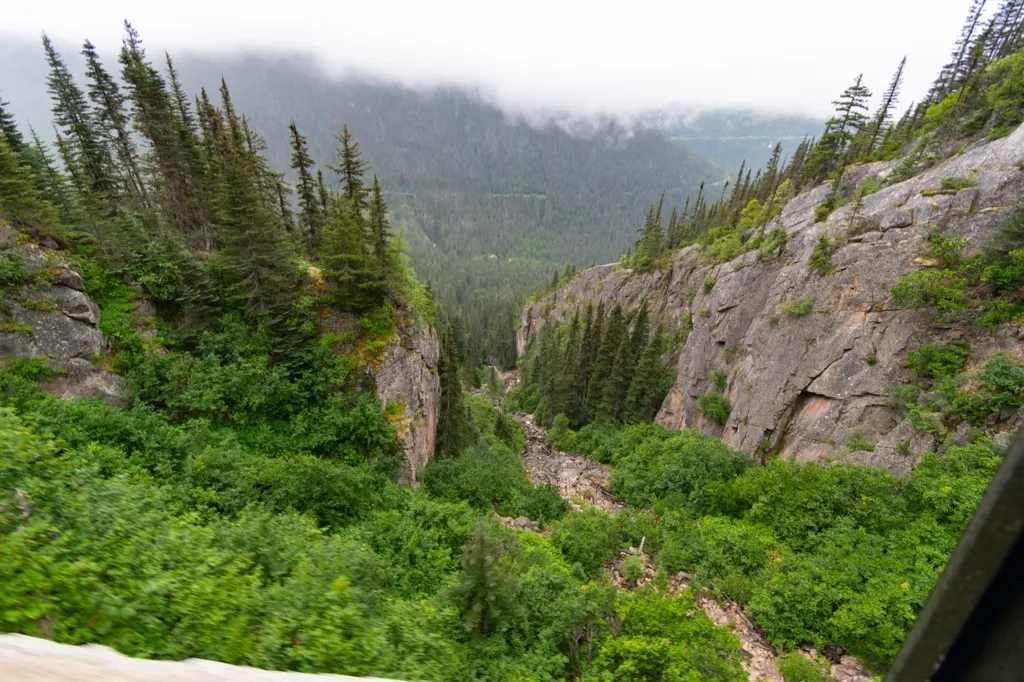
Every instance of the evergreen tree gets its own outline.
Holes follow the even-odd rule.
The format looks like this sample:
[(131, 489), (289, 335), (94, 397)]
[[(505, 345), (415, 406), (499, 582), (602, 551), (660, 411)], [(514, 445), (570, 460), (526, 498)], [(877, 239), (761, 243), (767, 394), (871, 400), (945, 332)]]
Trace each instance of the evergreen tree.
[(457, 456), (469, 444), (470, 424), (463, 398), (457, 353), (449, 325), (442, 325), (440, 331), (440, 348), (438, 370), (440, 389), (439, 413), (436, 431), (436, 449), (439, 456)]
[(15, 123), (13, 116), (7, 109), (8, 103), (0, 99), (0, 134), (6, 139), (9, 149), (19, 156), (23, 154), (25, 146), (25, 141)]
[(341, 182), (341, 192), (353, 211), (361, 215), (368, 207), (368, 196), (370, 191), (366, 187), (363, 177), (369, 165), (362, 159), (358, 144), (353, 138), (348, 128), (344, 124), (342, 133), (336, 135), (337, 141), (341, 143), (341, 148), (337, 150), (338, 156), (338, 166), (327, 166), (339, 175)]
[(119, 58), (122, 68), (121, 75), (133, 108), (134, 127), (147, 141), (150, 149), (147, 158), (147, 180), (150, 185), (163, 215), (182, 235), (194, 234), (199, 229), (190, 210), (191, 202), (187, 173), (181, 153), (179, 135), (170, 97), (162, 77), (147, 60), (138, 32), (126, 21), (124, 26), (125, 34)]
[(593, 371), (588, 385), (587, 398), (587, 411), (590, 418), (599, 416), (604, 395), (605, 386), (614, 366), (615, 359), (625, 331), (621, 307), (617, 303), (611, 313), (605, 329), (601, 337), (599, 349), (597, 353)]
[(300, 134), (294, 121), (289, 126), (292, 147), (291, 166), (297, 175), (296, 191), (299, 207), (299, 223), (306, 238), (310, 251), (315, 252), (319, 246), (320, 232), (323, 220), (324, 202), (317, 195), (318, 187), (322, 187), (322, 174), (318, 174), (320, 182), (315, 182), (311, 173), (314, 163), (308, 152), (306, 138)]
[(782, 145), (780, 140), (774, 147), (773, 152), (765, 169), (763, 180), (758, 186), (757, 198), (763, 203), (772, 197), (779, 183), (778, 180), (782, 150)]
[(617, 421), (621, 415), (622, 410), (632, 378), (632, 355), (630, 339), (628, 333), (623, 333), (609, 373), (603, 387), (602, 395), (597, 414), (597, 418), (602, 421)]
[(296, 273), (280, 217), (261, 195), (259, 165), (247, 146), (241, 123), (233, 111), (226, 85), (222, 82), (223, 108), (227, 115), (229, 134), (222, 143), (224, 194), (226, 205), (223, 222), (218, 227), (218, 243), (234, 288), (234, 294), (252, 319), (268, 318), (276, 322), (290, 304), (297, 290)]
[(67, 225), (73, 224), (76, 220), (76, 213), (72, 204), (66, 180), (57, 169), (54, 161), (47, 147), (40, 139), (34, 129), (30, 128), (30, 133), (36, 153), (41, 166), (40, 179), (38, 183), (45, 198), (58, 209), (61, 222)]
[(889, 126), (892, 118), (892, 114), (897, 104), (907, 58), (905, 55), (899, 65), (887, 90), (883, 97), (877, 112), (874, 116), (868, 129), (868, 136), (863, 151), (869, 155), (873, 152)]
[(0, 218), (15, 226), (32, 227), (46, 227), (54, 225), (57, 219), (55, 209), (39, 193), (36, 187), (35, 179), (29, 167), (21, 162), (21, 158), (9, 146), (6, 136), (0, 136)]
[(1020, 50), (1024, 39), (1024, 0), (1004, 0), (990, 21), (986, 31), (990, 38), (986, 47), (987, 57), (990, 61), (1004, 58)]
[(604, 303), (599, 301), (589, 334), (585, 335), (581, 348), (580, 389), (583, 393), (583, 406), (581, 422), (589, 421), (593, 417), (592, 402), (590, 395), (590, 389), (600, 349), (601, 340), (603, 336), (603, 332), (605, 313)]
[(938, 103), (961, 84), (967, 75), (965, 70), (977, 33), (981, 26), (981, 19), (987, 0), (972, 0), (972, 4), (960, 35), (954, 47), (951, 61), (944, 66), (940, 73), (927, 98), (927, 104)]
[(656, 208), (654, 204), (650, 205), (636, 253), (632, 261), (638, 270), (643, 271), (651, 267), (654, 260), (660, 257), (663, 248), (664, 236), (662, 226), (662, 207), (664, 199), (663, 195)]
[(661, 361), (662, 345), (660, 331), (656, 331), (645, 348), (632, 378), (624, 403), (622, 418), (627, 423), (637, 423), (652, 420), (660, 407), (662, 377), (664, 372)]
[(134, 198), (140, 207), (145, 207), (147, 203), (146, 189), (139, 167), (137, 151), (130, 132), (130, 119), (125, 110), (125, 100), (116, 81), (112, 78), (103, 65), (92, 42), (85, 40), (82, 53), (86, 60), (88, 91), (100, 129), (106, 133), (109, 145), (117, 159), (122, 180), (122, 194)]
[(83, 92), (75, 83), (62, 58), (53, 46), (48, 37), (44, 34), (42, 40), (50, 72), (47, 82), (53, 101), (54, 122), (64, 133), (65, 138), (63, 153), (68, 161), (74, 166), (77, 172), (73, 174), (81, 183), (77, 188), (95, 211), (112, 211), (114, 198), (114, 183), (112, 177), (112, 161), (105, 139), (92, 115)]
[(485, 637), (501, 631), (518, 612), (519, 584), (513, 572), (512, 564), (505, 556), (505, 551), (500, 540), (491, 537), (484, 519), (477, 523), (470, 540), (462, 554), (462, 571), (458, 584), (451, 589), (452, 598), (459, 610), (467, 630), (477, 636)]
[(633, 325), (633, 330), (630, 339), (630, 345), (634, 364), (638, 360), (646, 345), (649, 331), (649, 307), (645, 298), (637, 312)]
[(317, 174), (317, 195), (321, 208), (321, 215), (323, 216), (327, 212), (329, 204), (329, 194), (324, 182), (322, 170), (318, 169)]
[(577, 383), (578, 379), (580, 356), (580, 316), (577, 308), (571, 321), (564, 351), (561, 355), (561, 361), (557, 368), (555, 395), (552, 401), (552, 412), (557, 415), (561, 413), (568, 417), (579, 413), (580, 409), (579, 393)]
[(864, 127), (866, 122), (867, 103), (871, 96), (870, 92), (862, 83), (862, 75), (858, 75), (853, 85), (846, 89), (838, 100), (832, 101), (837, 114), (826, 124), (826, 130), (808, 160), (809, 171), (811, 179), (820, 180), (829, 176), (834, 171), (843, 166), (852, 142)]
[(390, 237), (389, 236), (390, 225), (387, 216), (388, 209), (383, 197), (383, 192), (376, 175), (374, 175), (369, 210), (369, 224), (371, 237), (372, 249), (376, 264), (380, 271), (380, 277), (386, 282), (390, 280), (392, 273), (389, 272), (388, 255)]

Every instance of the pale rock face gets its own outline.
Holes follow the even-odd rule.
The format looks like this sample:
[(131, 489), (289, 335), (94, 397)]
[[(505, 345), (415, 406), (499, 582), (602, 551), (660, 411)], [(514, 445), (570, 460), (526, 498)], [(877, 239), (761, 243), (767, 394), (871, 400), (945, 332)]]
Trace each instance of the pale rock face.
[[(1024, 196), (1024, 127), (1005, 139), (978, 145), (915, 177), (866, 197), (854, 218), (852, 204), (835, 211), (822, 223), (814, 223), (815, 208), (830, 190), (825, 185), (796, 196), (765, 229), (783, 228), (789, 236), (783, 254), (769, 263), (759, 262), (757, 252), (747, 252), (727, 264), (699, 264), (699, 248), (693, 245), (676, 253), (670, 271), (638, 274), (609, 265), (588, 269), (555, 293), (526, 308), (516, 340), (520, 354), (542, 324), (545, 312), (555, 321), (564, 321), (589, 300), (635, 310), (645, 298), (654, 315), (671, 329), (691, 314), (694, 326), (678, 358), (677, 379), (662, 405), (657, 421), (672, 429), (693, 428), (721, 438), (728, 446), (750, 452), (772, 451), (799, 461), (843, 460), (907, 473), (920, 453), (936, 445), (887, 406), (887, 387), (906, 381), (905, 354), (921, 344), (966, 338), (978, 355), (1024, 349), (1016, 334), (985, 335), (979, 330), (939, 324), (931, 310), (895, 309), (888, 291), (900, 278), (927, 265), (921, 257), (932, 225), (967, 238), (969, 252), (976, 252), (1000, 222)], [(734, 408), (724, 428), (704, 420), (695, 399), (710, 390), (710, 374), (718, 368), (730, 377), (725, 393)], [(822, 277), (807, 264), (821, 234), (844, 239), (832, 258), (834, 273)], [(951, 195), (923, 196), (922, 190), (938, 188), (945, 177), (969, 177), (978, 185)], [(895, 163), (872, 163), (849, 170), (845, 181), (855, 185), (868, 175), (884, 179)], [(813, 299), (812, 313), (790, 317), (780, 310), (787, 301)], [(847, 442), (854, 433), (875, 446), (874, 451), (850, 451)], [(707, 279), (716, 280), (709, 293), (702, 289)]]
[(58, 253), (30, 243), (18, 246), (18, 233), (7, 225), (0, 225), (0, 250), (11, 249), (22, 261), (28, 270), (43, 268), (52, 269), (54, 285), (22, 290), (20, 298), (46, 304), (40, 309), (29, 309), (17, 301), (8, 301), (6, 313), (0, 313), (0, 321), (18, 329), (0, 333), (0, 361), (37, 358), (44, 358), (57, 375), (54, 380), (43, 385), (44, 389), (65, 399), (96, 397), (116, 406), (124, 404), (124, 378), (96, 367), (91, 361), (102, 355), (107, 343), (99, 328), (100, 310), (94, 301), (83, 292), (84, 286), (79, 274), (70, 269)]
[(424, 468), (434, 455), (440, 398), (440, 384), (438, 374), (439, 345), (435, 329), (425, 325), (414, 325), (401, 330), (390, 341), (385, 351), (383, 362), (372, 372), (376, 385), (377, 395), (383, 406), (392, 401), (401, 406), (401, 413), (391, 418), (395, 426), (404, 457), (401, 481), (406, 484), (416, 485)]

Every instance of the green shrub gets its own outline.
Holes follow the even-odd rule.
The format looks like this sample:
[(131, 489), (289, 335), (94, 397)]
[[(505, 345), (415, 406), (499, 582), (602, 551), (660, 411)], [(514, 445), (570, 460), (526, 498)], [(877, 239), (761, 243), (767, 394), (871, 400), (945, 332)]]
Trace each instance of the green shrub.
[(758, 260), (761, 262), (769, 262), (780, 254), (783, 250), (787, 242), (788, 236), (785, 230), (781, 228), (775, 228), (766, 234), (762, 234), (752, 240), (750, 246), (758, 251)]
[(699, 408), (703, 414), (716, 424), (723, 425), (727, 422), (731, 412), (731, 405), (729, 401), (718, 393), (708, 393), (697, 398)]
[(698, 432), (689, 430), (677, 433), (669, 438), (647, 438), (629, 451), (622, 451), (616, 459), (616, 467), (612, 474), (611, 491), (637, 508), (649, 507), (659, 500), (670, 498), (694, 504), (703, 498), (707, 484), (712, 481), (725, 481), (734, 478), (753, 463), (748, 455), (730, 450), (718, 440), (704, 437)]
[(941, 180), (941, 189), (948, 190), (957, 191), (977, 186), (977, 179), (955, 176), (953, 177), (946, 177)]
[(832, 262), (832, 257), (838, 247), (834, 239), (829, 239), (826, 235), (820, 234), (809, 259), (809, 267), (823, 277), (835, 271)]
[(728, 381), (728, 377), (724, 371), (718, 369), (711, 371), (710, 379), (711, 383), (719, 393), (724, 392)]
[(944, 236), (936, 229), (932, 229), (929, 234), (928, 243), (928, 253), (939, 261), (940, 267), (954, 269), (959, 267), (963, 261), (962, 252), (967, 243), (965, 238), (957, 236)]
[(880, 191), (884, 189), (884, 185), (877, 180), (874, 176), (867, 176), (862, 182), (857, 191), (857, 198), (864, 198)]
[(805, 316), (813, 312), (814, 297), (809, 296), (790, 300), (783, 303), (780, 307), (782, 313), (791, 317), (800, 317)]
[(558, 488), (549, 483), (545, 483), (541, 485), (514, 489), (507, 504), (502, 505), (501, 511), (504, 515), (514, 517), (525, 517), (540, 524), (546, 524), (563, 518), (569, 512), (569, 502), (562, 498)]
[(710, 293), (716, 284), (716, 280), (712, 279), (705, 279), (703, 283), (702, 290), (703, 288), (704, 293)]
[(703, 253), (704, 259), (712, 263), (724, 263), (730, 261), (743, 254), (746, 250), (739, 234), (733, 233), (729, 233), (716, 239), (707, 247)]
[(967, 283), (967, 277), (960, 272), (946, 269), (930, 269), (917, 271), (903, 277), (892, 287), (891, 292), (894, 304), (898, 307), (909, 307), (913, 308), (934, 307), (945, 317), (950, 317), (966, 310), (965, 294)]
[(573, 434), (569, 427), (569, 421), (565, 414), (561, 414), (556, 415), (550, 428), (547, 433), (547, 443), (558, 450), (562, 450)]
[(846, 445), (850, 451), (857, 451), (874, 452), (875, 446), (865, 439), (861, 433), (855, 431), (849, 435)]
[(621, 571), (624, 579), (630, 584), (635, 585), (644, 577), (646, 567), (642, 559), (637, 555), (629, 555), (622, 563)]
[(792, 652), (779, 658), (777, 662), (778, 669), (782, 674), (785, 682), (826, 682), (830, 679), (827, 670), (827, 665), (820, 662), (813, 661), (797, 652)]
[(561, 552), (570, 565), (579, 564), (586, 576), (594, 579), (602, 573), (605, 562), (616, 556), (624, 541), (616, 527), (615, 520), (605, 512), (590, 507), (582, 511), (572, 513), (552, 525), (551, 541)]
[(451, 458), (439, 458), (431, 461), (423, 473), (422, 483), (425, 490), (433, 497), (451, 502), (466, 501), (472, 506), (482, 511), (493, 509), (495, 504), (511, 503), (516, 497), (525, 493), (531, 487), (520, 456), (494, 437), (488, 435), (461, 455)]
[(970, 352), (969, 345), (963, 342), (956, 342), (948, 344), (924, 344), (919, 348), (907, 353), (907, 364), (917, 375), (923, 378), (935, 379), (954, 376), (960, 373), (966, 365)]
[(27, 277), (23, 261), (17, 254), (9, 250), (5, 251), (0, 251), (0, 288), (9, 288), (20, 284), (24, 282)]
[(1024, 58), (1019, 52), (1006, 58), (996, 61), (988, 67), (987, 75), (992, 82), (986, 93), (986, 104), (993, 112), (993, 128), (990, 135), (997, 137), (1007, 134), (1022, 120), (1021, 110), (1024, 105)]
[(621, 444), (623, 431), (620, 427), (608, 422), (591, 422), (572, 434), (562, 446), (564, 450), (581, 454), (596, 461), (604, 463), (611, 463), (613, 457)]
[(695, 604), (693, 596), (688, 591), (666, 599), (651, 591), (640, 590), (632, 598), (620, 600), (619, 613), (622, 628), (604, 640), (597, 652), (596, 669), (610, 671), (605, 679), (638, 682), (660, 682), (668, 680), (719, 680), (723, 682), (744, 682), (747, 677), (741, 666), (742, 655), (737, 638), (726, 630), (713, 627), (710, 620)]

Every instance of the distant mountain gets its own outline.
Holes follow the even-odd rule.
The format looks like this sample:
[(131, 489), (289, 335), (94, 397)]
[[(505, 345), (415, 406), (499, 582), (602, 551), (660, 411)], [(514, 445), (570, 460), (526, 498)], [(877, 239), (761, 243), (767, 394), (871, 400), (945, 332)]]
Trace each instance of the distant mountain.
[[(407, 229), (413, 263), (422, 278), (432, 280), (444, 301), (460, 305), (471, 316), (474, 309), (495, 307), (486, 297), (499, 290), (524, 293), (535, 288), (566, 260), (584, 265), (611, 260), (633, 243), (647, 207), (664, 193), (667, 206), (680, 204), (704, 182), (722, 182), (729, 173), (660, 130), (643, 124), (627, 126), (609, 118), (573, 128), (563, 123), (535, 123), (511, 116), (472, 92), (454, 88), (419, 90), (363, 79), (333, 80), (308, 58), (258, 55), (211, 59), (180, 54), (175, 61), (187, 90), (194, 93), (204, 86), (214, 99), (222, 74), (228, 82), (236, 108), (267, 141), (267, 154), (274, 169), (289, 169), (288, 123), (293, 120), (308, 139), (310, 153), (321, 166), (334, 161), (335, 135), (347, 123), (385, 189), (398, 223)], [(49, 137), (49, 104), (41, 86), (46, 69), (40, 47), (6, 40), (0, 47), (0, 94), (21, 119), (29, 118), (44, 137)], [(74, 72), (83, 70), (74, 47), (60, 47)], [(333, 183), (334, 174), (325, 170), (325, 177)], [(118, 71), (113, 58), (107, 64)]]
[(663, 131), (675, 140), (683, 143), (729, 171), (735, 171), (744, 160), (755, 169), (763, 167), (770, 157), (775, 144), (781, 140), (785, 152), (791, 152), (804, 137), (820, 136), (825, 121), (806, 116), (774, 114), (751, 110), (723, 109), (700, 111), (660, 110), (648, 112), (641, 117), (641, 121)]

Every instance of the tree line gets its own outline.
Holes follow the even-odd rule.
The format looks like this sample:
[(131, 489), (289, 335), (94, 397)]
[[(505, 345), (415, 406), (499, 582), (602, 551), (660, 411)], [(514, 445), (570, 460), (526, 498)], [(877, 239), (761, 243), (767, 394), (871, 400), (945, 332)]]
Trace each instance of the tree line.
[(336, 161), (326, 168), (337, 177), (337, 189), (329, 188), (322, 169), (313, 164), (304, 137), (293, 123), (289, 128), (292, 147), (291, 165), (297, 179), (294, 189), (266, 161), (266, 144), (234, 106), (228, 85), (222, 78), (216, 103), (204, 87), (193, 100), (186, 93), (169, 54), (160, 69), (148, 56), (138, 32), (126, 21), (119, 58), (119, 79), (109, 71), (88, 39), (82, 48), (87, 80), (80, 86), (47, 35), (41, 39), (49, 69), (47, 87), (52, 99), (56, 155), (32, 127), (27, 137), (16, 126), (5, 102), (0, 101), (0, 165), (4, 169), (0, 215), (17, 227), (43, 232), (56, 228), (89, 233), (99, 239), (108, 262), (133, 273), (157, 305), (208, 320), (227, 309), (240, 309), (252, 323), (279, 327), (294, 314), (310, 284), (323, 287), (327, 301), (343, 310), (360, 313), (388, 304), (433, 314), (430, 293), (415, 282), (400, 243), (391, 233), (389, 213), (378, 178), (367, 179), (369, 167), (347, 126), (337, 135)]
[(780, 142), (765, 167), (755, 172), (742, 163), (734, 180), (724, 184), (718, 198), (710, 197), (703, 183), (694, 198), (688, 198), (682, 208), (673, 208), (666, 227), (661, 204), (651, 206), (635, 244), (623, 261), (640, 272), (664, 264), (674, 250), (696, 242), (708, 246), (719, 240), (733, 239), (733, 248), (721, 248), (723, 256), (739, 255), (741, 243), (755, 236), (742, 233), (775, 217), (789, 198), (802, 189), (828, 180), (831, 190), (818, 214), (819, 220), (847, 200), (861, 198), (854, 188), (843, 186), (843, 170), (851, 164), (903, 158), (890, 175), (890, 183), (906, 179), (957, 150), (963, 138), (982, 133), (991, 137), (1003, 136), (1023, 120), (1021, 86), (1024, 81), (1024, 0), (1004, 0), (988, 20), (982, 19), (988, 0), (972, 0), (968, 15), (948, 61), (924, 99), (908, 106), (898, 122), (895, 118), (908, 59), (901, 59), (873, 114), (868, 112), (872, 94), (860, 75), (833, 103), (834, 112), (820, 138), (801, 141), (789, 159), (783, 158)]
[(652, 329), (648, 307), (645, 301), (630, 319), (618, 303), (608, 313), (601, 301), (596, 307), (589, 302), (581, 317), (578, 308), (568, 324), (557, 325), (549, 320), (541, 327), (527, 354), (519, 386), (509, 394), (508, 408), (532, 412), (539, 424), (551, 424), (557, 415), (563, 415), (573, 428), (595, 421), (630, 424), (653, 420), (670, 385), (663, 359), (667, 344), (661, 329)]

